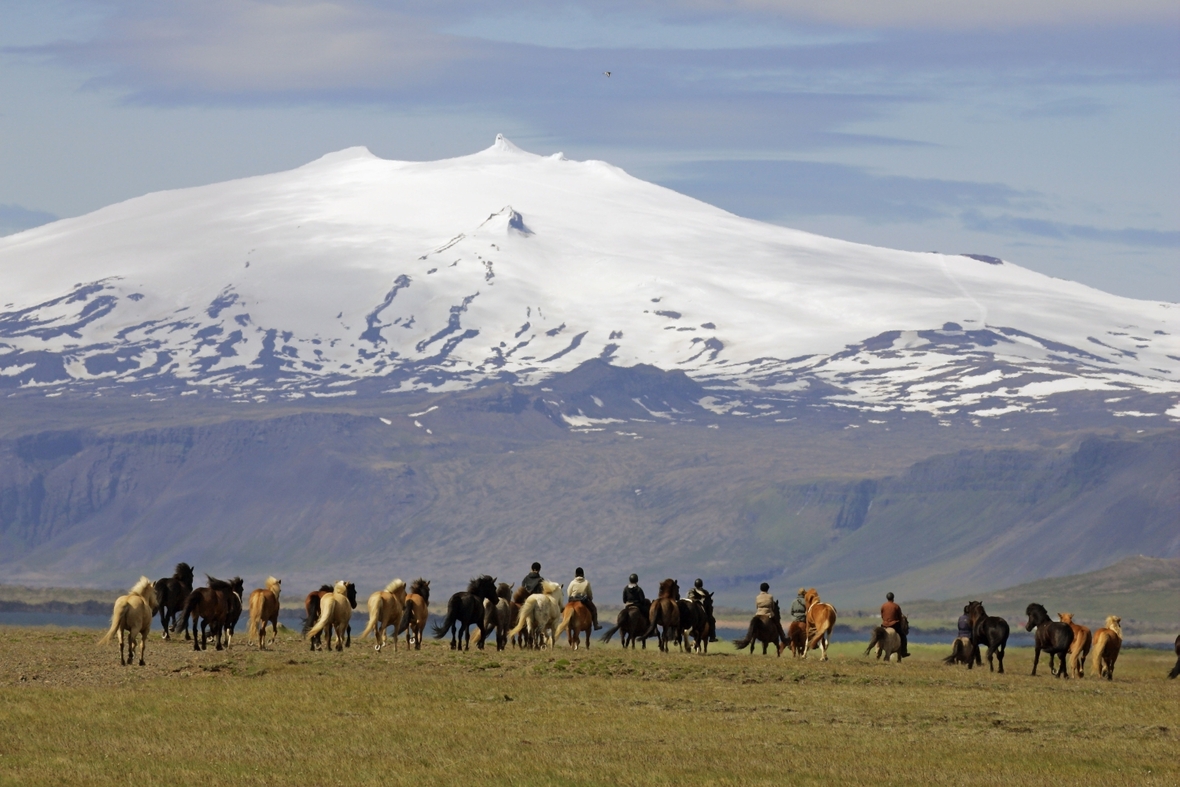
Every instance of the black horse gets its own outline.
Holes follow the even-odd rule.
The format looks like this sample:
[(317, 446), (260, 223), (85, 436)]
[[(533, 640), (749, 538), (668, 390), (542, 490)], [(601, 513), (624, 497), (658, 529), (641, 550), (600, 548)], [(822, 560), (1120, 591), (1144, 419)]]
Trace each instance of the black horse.
[(609, 642), (616, 632), (620, 632), (621, 645), (625, 648), (630, 647), (634, 649), (636, 640), (640, 642), (642, 648), (646, 650), (646, 641), (649, 622), (646, 611), (650, 608), (650, 602), (645, 598), (641, 605), (628, 604), (619, 613), (616, 620), (616, 625), (606, 630), (600, 639), (604, 643)]
[(750, 653), (753, 654), (756, 642), (762, 642), (762, 654), (766, 655), (768, 646), (773, 643), (776, 647), (776, 655), (781, 656), (782, 651), (787, 647), (788, 640), (781, 624), (781, 615), (778, 601), (774, 601), (772, 614), (769, 618), (762, 615), (756, 615), (752, 617), (745, 636), (734, 641), (734, 648), (739, 651), (749, 648)]
[(235, 628), (240, 618), (243, 607), (242, 596), (244, 592), (244, 581), (239, 577), (235, 577), (230, 581), (231, 595), (227, 600), (227, 609), (225, 625), (227, 637), (227, 647), (231, 646)]
[(968, 670), (977, 665), (983, 665), (979, 646), (986, 645), (989, 670), (994, 671), (993, 654), (999, 661), (999, 673), (1004, 674), (1004, 657), (1010, 630), (1008, 623), (1002, 617), (988, 616), (981, 601), (971, 601), (968, 605), (967, 614), (971, 623), (972, 633), (971, 641), (972, 649), (967, 661)]
[(1174, 679), (1180, 676), (1180, 635), (1178, 635), (1175, 641), (1175, 651), (1177, 656), (1177, 660), (1176, 664), (1171, 671), (1168, 676), (1169, 679)]
[(704, 606), (700, 601), (684, 599), (679, 599), (677, 603), (679, 607), (680, 627), (678, 638), (682, 640), (682, 646), (686, 652), (690, 648), (689, 637), (693, 638), (691, 646), (693, 651), (707, 653), (709, 638), (709, 618)]
[(471, 580), (466, 591), (453, 594), (448, 602), (447, 615), (442, 625), (434, 624), (432, 629), (434, 639), (442, 639), (449, 632), (451, 636), (451, 649), (469, 650), (471, 624), (479, 627), (480, 635), (477, 647), (482, 650), (486, 636), (484, 605), (485, 600), (494, 605), (498, 600), (496, 579), (487, 575), (482, 575)]
[[(1034, 661), (1031, 674), (1035, 677), (1041, 651), (1049, 652), (1051, 675), (1068, 678), (1068, 671), (1066, 667), (1066, 657), (1074, 637), (1072, 627), (1064, 623), (1052, 621), (1045, 608), (1038, 603), (1030, 603), (1025, 611), (1028, 617), (1026, 631), (1032, 631), (1035, 627), (1034, 644)], [(1060, 658), (1060, 665), (1055, 670), (1054, 663), (1055, 657)]]
[[(173, 577), (158, 579), (154, 584), (159, 606), (158, 610), (164, 639), (170, 641), (170, 633), (174, 628), (177, 616), (182, 614), (186, 600), (194, 585), (194, 569), (186, 563), (182, 562), (176, 565)], [(185, 631), (185, 639), (189, 639), (187, 625)]]

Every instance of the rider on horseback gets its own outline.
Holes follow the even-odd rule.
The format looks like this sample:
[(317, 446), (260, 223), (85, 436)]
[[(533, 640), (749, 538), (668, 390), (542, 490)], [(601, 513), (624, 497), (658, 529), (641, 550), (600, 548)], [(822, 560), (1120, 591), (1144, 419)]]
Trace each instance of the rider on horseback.
[(631, 605), (638, 606), (646, 613), (649, 605), (644, 591), (638, 584), (638, 575), (633, 573), (629, 578), (629, 584), (624, 588), (623, 595), (623, 600), (624, 606)]
[(790, 613), (794, 621), (802, 623), (806, 622), (807, 605), (805, 600), (806, 588), (800, 588), (796, 599), (794, 600), (790, 609)]
[(711, 594), (703, 587), (703, 579), (697, 578), (687, 595), (688, 600), (700, 603), (704, 608), (709, 616), (710, 627), (709, 636), (709, 642), (716, 642), (715, 622), (713, 618)]
[(883, 628), (891, 628), (899, 635), (901, 642), (901, 649), (899, 655), (899, 659), (909, 656), (908, 650), (907, 635), (902, 624), (903, 615), (900, 606), (894, 602), (894, 595), (891, 591), (886, 594), (887, 601), (882, 606), (880, 611)]
[(601, 628), (596, 607), (593, 602), (593, 593), (589, 582), (585, 579), (583, 569), (579, 566), (575, 571), (575, 577), (568, 586), (568, 602), (578, 601), (585, 605), (591, 612), (594, 629), (597, 630)]
[(972, 634), (972, 627), (970, 618), (968, 614), (969, 605), (964, 606), (963, 613), (958, 620), (957, 625), (957, 634), (958, 638), (970, 641)]
[(760, 586), (760, 591), (755, 600), (756, 610), (755, 614), (769, 619), (773, 617), (774, 611), (775, 599), (769, 592), (769, 583), (763, 582)]
[(540, 562), (534, 562), (531, 567), (531, 572), (522, 580), (521, 585), (530, 595), (535, 594), (544, 594), (543, 585), (544, 581), (540, 574), (541, 566)]

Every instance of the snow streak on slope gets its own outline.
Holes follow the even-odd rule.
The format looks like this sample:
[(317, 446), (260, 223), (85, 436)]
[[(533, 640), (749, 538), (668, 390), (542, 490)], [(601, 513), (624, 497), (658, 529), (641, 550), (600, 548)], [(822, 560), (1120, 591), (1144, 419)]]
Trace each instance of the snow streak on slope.
[(1087, 390), (1161, 394), (1166, 408), (1180, 395), (1180, 311), (1172, 304), (1130, 300), (985, 259), (896, 251), (854, 244), (751, 221), (634, 178), (607, 164), (529, 155), (499, 136), (493, 147), (468, 157), (425, 163), (385, 161), (358, 147), (330, 155), (290, 172), (150, 195), (0, 240), (0, 386), (50, 388), (138, 384), (153, 390), (201, 389), (254, 398), (349, 395), (358, 380), (377, 379), (385, 390), (462, 388), (496, 377), (534, 383), (596, 357), (621, 366), (642, 363), (684, 372), (718, 390), (809, 393), (841, 406), (997, 414), (1027, 408), (1057, 392)]

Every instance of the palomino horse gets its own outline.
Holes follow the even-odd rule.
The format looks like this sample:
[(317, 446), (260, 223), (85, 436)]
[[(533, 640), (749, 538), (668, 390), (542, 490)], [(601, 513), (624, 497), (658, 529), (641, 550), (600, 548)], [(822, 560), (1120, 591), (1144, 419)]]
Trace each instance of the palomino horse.
[(528, 596), (520, 606), (517, 623), (509, 632), (509, 637), (516, 638), (523, 632), (527, 632), (526, 642), (530, 648), (540, 649), (547, 646), (551, 648), (555, 646), (557, 626), (562, 617), (563, 585), (546, 580), (542, 582), (543, 593), (535, 593)]
[(279, 600), (281, 589), (281, 580), (269, 576), (266, 581), (266, 587), (253, 590), (249, 597), (249, 629), (251, 642), (257, 635), (259, 650), (265, 650), (265, 632), (267, 623), (271, 624), (272, 630), (271, 646), (273, 646), (277, 637), (277, 625), (280, 606)]
[(395, 652), (397, 648), (397, 627), (403, 615), (406, 595), (406, 583), (400, 579), (394, 579), (384, 590), (375, 592), (368, 599), (369, 622), (361, 635), (362, 640), (372, 632), (376, 638), (375, 650), (380, 652), (386, 644), (385, 630), (392, 625), (394, 633), (393, 641)]
[(433, 625), (433, 638), (440, 639), (451, 634), (451, 650), (468, 650), (470, 645), (470, 625), (477, 625), (480, 635), (476, 642), (478, 649), (483, 649), (485, 633), (484, 600), (495, 604), (498, 598), (496, 591), (496, 579), (487, 575), (482, 575), (470, 580), (467, 590), (453, 594), (448, 602), (447, 614), (443, 624)]
[(1174, 679), (1180, 676), (1180, 635), (1178, 635), (1175, 642), (1175, 650), (1177, 657), (1177, 662), (1167, 677), (1170, 679)]
[(903, 615), (900, 622), (901, 633), (890, 627), (877, 626), (873, 629), (871, 641), (863, 654), (867, 656), (876, 648), (876, 657), (879, 661), (884, 655), (884, 659), (888, 664), (891, 656), (897, 655), (896, 663), (900, 663), (901, 634), (909, 634), (908, 618)]
[[(1092, 669), (1100, 678), (1105, 677), (1109, 680), (1113, 680), (1113, 671), (1121, 646), (1122, 639), (1121, 622), (1121, 617), (1115, 616), (1107, 616), (1104, 627), (1093, 634), (1093, 648)], [(1180, 650), (1180, 638), (1178, 638), (1178, 650)]]
[[(333, 593), (333, 585), (321, 585), (319, 589), (308, 594), (305, 600), (305, 616), (302, 627), (302, 634), (306, 637), (308, 632), (319, 619), (321, 615), (321, 602), (324, 597)], [(356, 608), (356, 593), (354, 583), (348, 582), (346, 592), (351, 610)], [(310, 650), (323, 650), (322, 634), (318, 634), (310, 638)], [(344, 647), (350, 647), (351, 641), (351, 627), (350, 623), (346, 625)], [(330, 650), (332, 646), (331, 641), (333, 630), (330, 626), (327, 630), (327, 646)]]
[(404, 610), (395, 635), (399, 635), (403, 630), (406, 634), (407, 649), (412, 644), (415, 650), (420, 649), (423, 635), (429, 616), (428, 608), (430, 588), (430, 582), (420, 577), (410, 585), (410, 593), (406, 598)]
[(563, 632), (568, 631), (569, 645), (576, 650), (580, 648), (580, 635), (585, 632), (586, 648), (589, 650), (593, 625), (593, 620), (590, 610), (581, 601), (575, 600), (567, 603), (563, 611), (562, 620), (555, 632), (555, 638), (560, 636)]
[(762, 654), (766, 655), (769, 644), (773, 643), (776, 647), (776, 655), (781, 656), (786, 636), (781, 626), (781, 616), (778, 601), (773, 602), (772, 616), (754, 615), (749, 623), (746, 635), (733, 643), (736, 650), (740, 651), (748, 648), (752, 655), (757, 641), (762, 643)]
[[(119, 597), (114, 604), (110, 629), (99, 641), (99, 645), (109, 643), (117, 632), (119, 641), (121, 665), (129, 665), (134, 658), (137, 635), (140, 639), (139, 666), (145, 665), (144, 656), (152, 619), (157, 609), (158, 602), (155, 589), (150, 579), (142, 575), (140, 579), (130, 590), (128, 594)], [(124, 660), (125, 631), (126, 635), (127, 654)]]
[[(337, 637), (336, 650), (342, 653), (345, 640), (345, 630), (349, 625), (355, 602), (355, 586), (352, 582), (338, 581), (333, 588), (333, 592), (322, 597), (319, 604), (320, 609), (319, 620), (307, 631), (306, 638), (313, 638), (329, 627), (334, 629)], [(328, 649), (331, 650), (331, 640), (329, 635)]]
[(649, 627), (649, 623), (646, 611), (650, 606), (649, 602), (641, 606), (630, 604), (626, 605), (619, 613), (616, 620), (616, 625), (608, 629), (601, 637), (601, 642), (608, 643), (616, 632), (621, 632), (620, 636), (622, 647), (626, 648), (630, 646), (633, 650), (637, 639), (641, 644), (642, 648), (646, 650), (646, 633)]
[(658, 597), (651, 604), (648, 616), (649, 622), (649, 628), (645, 636), (655, 636), (657, 626), (660, 630), (658, 641), (661, 652), (667, 652), (672, 641), (679, 638), (680, 632), (680, 612), (678, 602), (680, 595), (678, 583), (673, 578), (667, 578), (660, 583)]
[(806, 658), (809, 651), (818, 646), (821, 653), (821, 661), (829, 660), (826, 653), (829, 643), (829, 638), (834, 629), (836, 623), (837, 613), (832, 605), (822, 602), (816, 589), (812, 588), (805, 593), (805, 603), (807, 607), (806, 618), (809, 634), (807, 641), (804, 648), (803, 658)]
[(981, 601), (971, 601), (966, 607), (972, 630), (972, 650), (967, 662), (969, 671), (977, 664), (982, 665), (980, 645), (986, 645), (989, 670), (994, 671), (993, 654), (998, 659), (999, 667), (998, 672), (1004, 674), (1003, 662), (1006, 650), (1006, 645), (1010, 632), (1008, 623), (1002, 618), (988, 615)]
[[(233, 583), (207, 576), (207, 587), (194, 589), (186, 601), (182, 623), (187, 627), (190, 616), (192, 620), (192, 635), (194, 651), (206, 649), (208, 635), (216, 636), (216, 650), (223, 650), (223, 633), (235, 599), (235, 592)], [(236, 596), (237, 606), (240, 614), (240, 596)], [(234, 578), (240, 587), (242, 581), (238, 578)], [(198, 625), (200, 629), (200, 636), (198, 640)]]
[[(162, 638), (170, 641), (170, 631), (175, 625), (177, 616), (183, 612), (184, 604), (194, 585), (194, 570), (186, 562), (177, 563), (172, 578), (162, 578), (153, 583), (159, 604), (159, 614), (163, 633)], [(186, 626), (184, 636), (188, 639), (188, 631)]]
[[(1026, 631), (1036, 630), (1034, 637), (1034, 661), (1031, 674), (1035, 677), (1041, 651), (1049, 652), (1051, 674), (1068, 679), (1068, 672), (1066, 668), (1066, 655), (1070, 650), (1074, 636), (1073, 628), (1063, 622), (1052, 622), (1046, 610), (1041, 604), (1031, 603), (1026, 609), (1027, 620)], [(1060, 666), (1055, 668), (1054, 659), (1060, 657)]]
[(1067, 656), (1069, 672), (1076, 678), (1084, 678), (1084, 662), (1090, 652), (1092, 640), (1090, 628), (1073, 623), (1073, 617), (1071, 613), (1058, 613), (1059, 621), (1070, 626), (1074, 633), (1073, 641)]

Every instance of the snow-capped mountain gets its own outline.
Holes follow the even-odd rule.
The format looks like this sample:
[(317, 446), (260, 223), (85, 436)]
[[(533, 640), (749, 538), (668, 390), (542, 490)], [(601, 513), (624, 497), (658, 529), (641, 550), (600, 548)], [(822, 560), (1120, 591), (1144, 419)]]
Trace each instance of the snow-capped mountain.
[[(718, 412), (739, 410), (742, 391), (773, 397), (815, 397), (844, 407), (969, 413), (979, 417), (1044, 407), (1045, 399), (1060, 392), (1099, 391), (1116, 413), (1180, 416), (1180, 306), (1118, 297), (991, 258), (889, 250), (835, 240), (745, 219), (633, 177), (607, 163), (532, 155), (498, 136), (494, 146), (473, 155), (436, 162), (386, 161), (361, 148), (343, 150), (288, 172), (154, 194), (0, 239), (0, 386), (56, 392), (133, 384), (164, 396), (203, 391), (245, 399), (349, 395), (366, 379), (388, 390), (464, 388), (497, 378), (535, 384), (596, 357), (624, 367), (641, 363), (684, 372), (716, 393), (700, 403)], [(1121, 410), (1119, 402), (1147, 394), (1155, 411)]]

